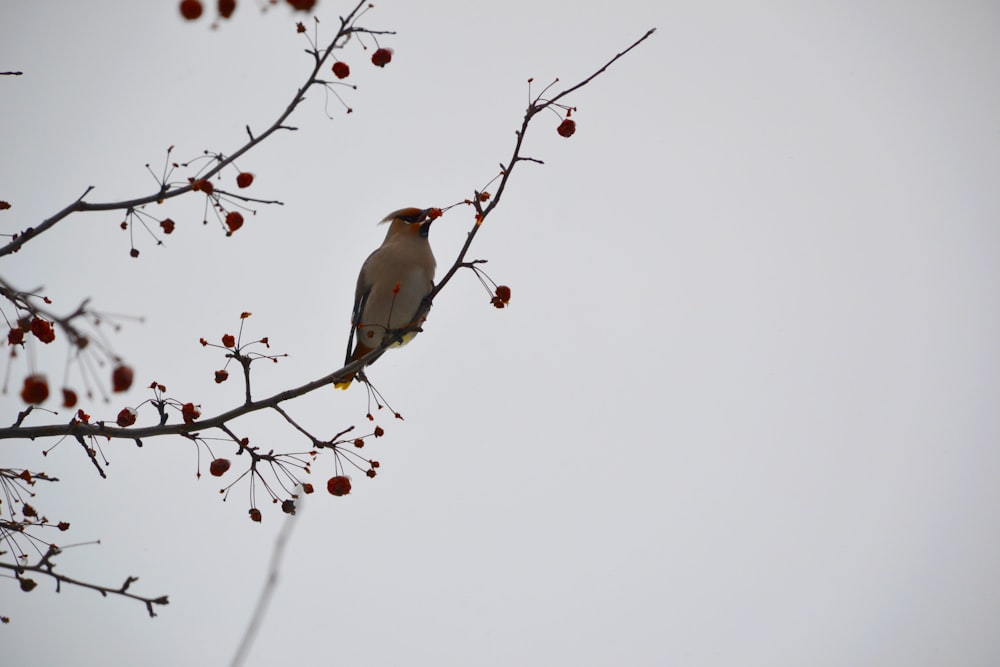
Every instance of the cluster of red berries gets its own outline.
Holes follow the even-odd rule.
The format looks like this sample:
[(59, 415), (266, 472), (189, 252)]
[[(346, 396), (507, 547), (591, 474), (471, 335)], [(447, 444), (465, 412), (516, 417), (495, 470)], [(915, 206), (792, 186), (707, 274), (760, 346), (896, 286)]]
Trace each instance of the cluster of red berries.
[[(393, 50), (386, 48), (378, 48), (373, 54), (371, 58), (372, 63), (379, 67), (384, 67), (392, 60)], [(337, 60), (332, 66), (332, 73), (339, 79), (345, 79), (350, 75), (351, 71), (350, 67), (346, 62)]]
[(212, 195), (214, 191), (214, 186), (212, 182), (206, 179), (192, 179), (189, 179), (192, 191), (200, 191), (205, 192), (206, 195)]
[(491, 300), (491, 304), (497, 309), (501, 309), (507, 306), (511, 297), (511, 291), (509, 287), (504, 285), (501, 285), (496, 287), (494, 295)]
[(25, 318), (18, 321), (17, 326), (11, 327), (8, 333), (8, 345), (23, 345), (25, 333), (30, 332), (40, 341), (47, 344), (55, 341), (55, 332), (51, 322), (35, 315), (29, 320)]
[[(50, 392), (46, 375), (39, 373), (32, 373), (25, 378), (20, 395), (24, 402), (31, 405), (38, 405), (48, 399)], [(133, 372), (131, 368), (120, 364), (114, 370), (112, 374), (112, 389), (116, 392), (124, 392), (131, 386), (133, 379)], [(73, 390), (64, 388), (62, 392), (63, 396), (63, 406), (69, 408), (74, 407), (78, 399), (77, 394)]]
[[(227, 229), (227, 235), (231, 235), (244, 225), (244, 215), (237, 211), (226, 212), (224, 223)], [(189, 181), (192, 191), (204, 192), (210, 198), (214, 193), (214, 184), (206, 178), (190, 178)], [(236, 181), (238, 188), (248, 188), (254, 181), (254, 175), (249, 172), (241, 172), (237, 176)], [(174, 229), (175, 223), (168, 218), (160, 223), (165, 234), (170, 234)], [(134, 252), (133, 256), (137, 256), (138, 252)], [(218, 198), (214, 199), (218, 204)]]
[[(184, 19), (193, 21), (201, 17), (204, 11), (203, 3), (199, 0), (181, 0), (179, 7), (180, 13)], [(229, 19), (236, 9), (236, 0), (217, 0), (217, 10), (220, 18)], [(309, 11), (316, 5), (316, 0), (286, 0), (287, 4), (297, 11)], [(277, 0), (271, 0), (271, 4), (277, 4)]]

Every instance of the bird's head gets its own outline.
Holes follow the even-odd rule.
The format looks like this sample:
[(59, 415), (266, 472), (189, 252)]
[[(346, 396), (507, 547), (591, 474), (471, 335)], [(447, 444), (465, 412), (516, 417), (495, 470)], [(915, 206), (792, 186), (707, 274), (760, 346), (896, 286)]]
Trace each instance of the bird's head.
[(434, 218), (430, 216), (431, 209), (421, 209), (413, 207), (408, 207), (393, 212), (387, 215), (379, 224), (390, 223), (389, 236), (406, 233), (417, 234), (426, 238), (429, 232), (430, 225)]

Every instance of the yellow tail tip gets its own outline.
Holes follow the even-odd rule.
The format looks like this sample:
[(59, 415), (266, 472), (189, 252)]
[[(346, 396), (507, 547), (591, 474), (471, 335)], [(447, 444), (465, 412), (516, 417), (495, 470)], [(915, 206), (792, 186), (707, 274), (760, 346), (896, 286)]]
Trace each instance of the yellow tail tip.
[(336, 389), (345, 390), (349, 388), (352, 384), (352, 380), (347, 380), (347, 381), (335, 383), (334, 386)]

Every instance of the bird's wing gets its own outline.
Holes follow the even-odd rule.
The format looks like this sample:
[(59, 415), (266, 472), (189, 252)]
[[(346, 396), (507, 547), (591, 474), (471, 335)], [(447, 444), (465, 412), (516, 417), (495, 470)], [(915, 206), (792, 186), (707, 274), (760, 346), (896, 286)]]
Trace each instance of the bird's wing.
[(372, 283), (368, 276), (369, 256), (362, 268), (359, 274), (356, 288), (355, 299), (351, 319), (351, 325), (347, 347), (345, 361), (345, 365), (351, 362), (351, 358), (353, 354), (354, 338), (355, 332), (360, 325), (365, 306), (371, 291)]

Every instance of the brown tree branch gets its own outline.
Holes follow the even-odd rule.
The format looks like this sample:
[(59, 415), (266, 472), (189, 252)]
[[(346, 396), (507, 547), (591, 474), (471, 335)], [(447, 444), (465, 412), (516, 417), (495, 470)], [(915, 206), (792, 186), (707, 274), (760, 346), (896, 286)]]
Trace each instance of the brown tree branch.
[[(204, 430), (218, 429), (252, 458), (250, 468), (226, 488), (226, 492), (249, 474), (251, 481), (251, 503), (254, 495), (253, 479), (259, 479), (274, 500), (279, 498), (256, 469), (260, 461), (270, 466), (283, 490), (292, 496), (282, 503), (282, 509), (294, 515), (296, 495), (288, 490), (279, 474), (296, 484), (295, 468), (309, 471), (303, 454), (264, 453), (247, 444), (248, 440), (237, 436), (229, 422), (254, 412), (272, 410), (308, 439), (316, 450), (332, 449), (339, 465), (343, 455), (348, 463), (364, 471), (363, 463), (369, 465), (368, 474), (373, 477), (379, 462), (366, 459), (353, 450), (340, 450), (342, 436), (354, 427), (345, 429), (329, 440), (318, 438), (297, 423), (280, 404), (338, 382), (355, 373), (374, 363), (388, 347), (420, 328), (418, 324), (390, 333), (379, 348), (338, 370), (301, 385), (258, 400), (252, 400), (249, 368), (253, 358), (238, 351), (233, 355), (243, 366), (246, 386), (244, 403), (217, 415), (188, 422), (167, 423), (166, 407), (177, 408), (180, 404), (174, 398), (164, 399), (154, 385), (155, 398), (150, 401), (157, 409), (159, 424), (135, 428), (122, 427), (75, 417), (64, 423), (33, 426), (24, 423), (32, 412), (30, 408), (22, 412), (12, 426), (0, 429), (0, 439), (32, 439), (50, 437), (73, 437), (88, 450), (85, 438), (124, 438), (142, 445), (142, 438), (178, 435), (202, 443)], [(539, 159), (521, 155), (528, 125), (536, 115), (592, 81), (614, 63), (652, 35), (654, 30), (649, 31), (585, 79), (563, 90), (550, 99), (542, 99), (543, 93), (529, 101), (508, 162), (502, 165), (498, 187), (486, 206), (477, 190), (470, 201), (476, 212), (476, 220), (451, 267), (423, 302), (414, 321), (422, 322), (436, 297), (461, 268), (474, 268), (480, 260), (469, 261), (465, 259), (482, 223), (498, 206), (511, 175), (518, 162), (542, 163)], [(362, 0), (346, 18), (342, 18), (340, 30), (324, 51), (309, 51), (317, 61), (313, 71), (279, 118), (262, 134), (255, 138), (248, 128), (249, 141), (228, 159), (217, 155), (220, 163), (200, 177), (209, 178), (278, 129), (292, 129), (283, 124), (304, 97), (305, 91), (322, 80), (316, 79), (320, 68), (340, 42), (354, 32), (371, 32), (351, 25), (366, 2)], [(30, 590), (35, 584), (26, 585), (25, 573), (34, 572), (52, 577), (57, 580), (57, 591), (62, 583), (98, 590), (103, 595), (114, 594), (142, 601), (151, 616), (155, 616), (153, 605), (167, 605), (167, 597), (149, 598), (129, 593), (128, 588), (136, 580), (131, 576), (117, 589), (80, 581), (54, 572), (51, 559), (61, 551), (49, 544), (49, 551), (35, 564), (0, 563), (0, 567), (14, 571), (23, 589)], [(0, 256), (16, 251), (27, 241), (76, 211), (130, 208), (191, 191), (191, 185), (171, 188), (164, 184), (158, 192), (143, 198), (104, 204), (89, 204), (83, 200), (89, 191), (33, 231), (29, 230), (0, 250)], [(276, 545), (268, 580), (254, 616), (253, 624), (266, 607), (266, 600), (273, 588), (286, 532)], [(234, 664), (238, 663), (249, 644), (246, 637)], [(8, 287), (9, 295), (24, 300), (23, 295)], [(260, 521), (260, 511), (252, 507), (251, 518)], [(379, 438), (382, 429), (376, 427), (372, 435)], [(93, 454), (89, 454), (94, 464), (101, 470)]]
[[(295, 130), (284, 123), (304, 99), (307, 91), (315, 85), (324, 83), (318, 76), (320, 70), (327, 61), (334, 49), (341, 48), (353, 33), (386, 34), (395, 34), (387, 31), (374, 31), (354, 26), (353, 23), (368, 0), (361, 0), (346, 16), (340, 18), (340, 27), (335, 37), (322, 51), (316, 50), (307, 51), (314, 57), (314, 67), (304, 83), (296, 92), (282, 113), (264, 132), (256, 136), (248, 129), (249, 140), (234, 152), (226, 157), (219, 156), (218, 164), (200, 176), (199, 179), (209, 179), (279, 130)], [(0, 247), (0, 257), (16, 252), (29, 241), (48, 230), (73, 213), (91, 211), (128, 210), (150, 203), (173, 198), (193, 191), (192, 183), (174, 186), (163, 183), (157, 191), (137, 198), (111, 202), (91, 203), (83, 200), (95, 187), (90, 185), (82, 196), (52, 216), (44, 220), (37, 226), (27, 228), (5, 245)]]
[(103, 344), (99, 337), (89, 336), (75, 323), (78, 319), (91, 315), (91, 319), (101, 319), (89, 309), (89, 299), (85, 299), (72, 311), (64, 315), (58, 315), (50, 309), (32, 302), (45, 298), (37, 294), (18, 289), (0, 276), (0, 296), (4, 297), (20, 311), (18, 317), (24, 313), (44, 319), (57, 325), (67, 337), (71, 347), (83, 348), (93, 343), (108, 360), (115, 358), (113, 352)]
[(21, 583), (21, 589), (30, 592), (34, 587), (36, 582), (23, 576), (27, 573), (35, 573), (47, 576), (56, 580), (56, 591), (60, 593), (62, 584), (72, 585), (97, 591), (103, 596), (116, 595), (136, 600), (144, 603), (150, 616), (157, 616), (152, 605), (168, 605), (168, 596), (150, 597), (135, 594), (129, 591), (130, 585), (139, 579), (132, 576), (127, 577), (123, 585), (117, 588), (95, 584), (75, 579), (54, 571), (55, 565), (52, 559), (63, 551), (57, 547), (51, 544), (48, 551), (34, 565), (23, 565), (0, 562), (0, 568), (13, 571), (16, 577)]
[[(87, 423), (74, 419), (67, 423), (36, 426), (16, 425), (0, 429), (0, 439), (72, 436), (79, 437), (125, 438), (138, 441), (144, 438), (172, 435), (195, 436), (204, 430), (222, 427), (232, 420), (260, 410), (274, 409), (287, 418), (278, 408), (279, 404), (335, 383), (373, 363), (384, 354), (388, 347), (401, 339), (407, 333), (419, 330), (419, 326), (415, 325), (399, 331), (386, 338), (381, 347), (340, 369), (297, 387), (280, 392), (263, 399), (249, 401), (249, 378), (247, 378), (247, 400), (241, 405), (211, 417), (200, 419), (192, 423), (161, 424), (135, 428), (122, 428), (101, 422)], [(469, 266), (465, 258), (483, 221), (497, 207), (512, 173), (518, 162), (527, 161), (521, 154), (524, 138), (531, 120), (540, 112), (568, 94), (585, 86), (615, 62), (652, 35), (656, 29), (651, 29), (626, 49), (615, 56), (594, 73), (548, 100), (535, 99), (530, 102), (518, 131), (513, 152), (508, 162), (503, 165), (499, 185), (489, 204), (484, 208), (476, 195), (471, 201), (477, 212), (477, 219), (449, 270), (424, 301), (414, 321), (421, 322), (430, 309), (433, 300), (460, 269)]]
[[(455, 262), (428, 297), (429, 302), (437, 295), (463, 265), (465, 258), (474, 238), (486, 217), (498, 206), (513, 170), (518, 162), (527, 161), (541, 163), (541, 161), (521, 155), (521, 150), (528, 125), (534, 116), (568, 94), (581, 88), (603, 73), (614, 63), (647, 39), (656, 31), (653, 27), (627, 48), (613, 57), (598, 70), (578, 83), (564, 90), (551, 99), (544, 101), (537, 98), (530, 102), (523, 119), (521, 127), (516, 133), (516, 140), (512, 156), (506, 165), (501, 164), (501, 179), (490, 202), (484, 209), (478, 197), (478, 191), (471, 200), (477, 211), (477, 221), (468, 234)], [(429, 311), (430, 303), (425, 303), (425, 306), (417, 316), (418, 322)]]

